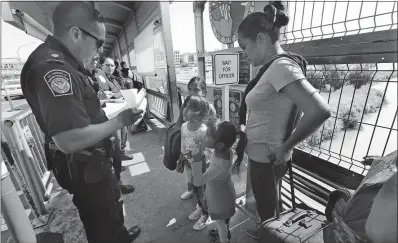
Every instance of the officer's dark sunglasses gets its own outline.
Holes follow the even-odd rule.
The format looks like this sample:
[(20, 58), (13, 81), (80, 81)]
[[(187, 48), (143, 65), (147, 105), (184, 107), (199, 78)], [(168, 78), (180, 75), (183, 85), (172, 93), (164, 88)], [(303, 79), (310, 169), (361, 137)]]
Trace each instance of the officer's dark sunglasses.
[(77, 28), (87, 35), (95, 39), (96, 41), (97, 48), (99, 49), (104, 45), (105, 41), (106, 40), (102, 40), (93, 35), (87, 31), (79, 27)]

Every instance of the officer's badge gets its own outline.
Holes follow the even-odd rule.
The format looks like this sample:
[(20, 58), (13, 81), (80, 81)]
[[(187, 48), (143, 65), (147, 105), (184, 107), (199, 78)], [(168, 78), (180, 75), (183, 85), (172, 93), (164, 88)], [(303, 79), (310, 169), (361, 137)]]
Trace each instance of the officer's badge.
[(47, 85), (55, 97), (71, 95), (73, 95), (72, 85), (71, 78), (70, 74), (68, 72), (61, 70), (51, 70), (44, 76), (44, 80), (45, 80)]

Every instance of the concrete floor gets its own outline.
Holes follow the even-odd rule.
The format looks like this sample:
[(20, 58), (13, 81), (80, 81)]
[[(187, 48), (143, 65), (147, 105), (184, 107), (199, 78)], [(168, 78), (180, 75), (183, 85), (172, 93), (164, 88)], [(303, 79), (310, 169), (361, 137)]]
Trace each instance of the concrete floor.
[[(136, 189), (134, 193), (123, 196), (126, 211), (125, 224), (127, 228), (137, 225), (141, 226), (141, 235), (133, 242), (209, 242), (208, 230), (215, 227), (214, 223), (209, 223), (208, 228), (196, 233), (192, 228), (195, 221), (189, 221), (188, 216), (195, 207), (196, 203), (194, 197), (187, 200), (181, 200), (180, 196), (186, 189), (186, 180), (184, 175), (168, 170), (163, 164), (163, 148), (165, 127), (152, 119), (152, 123), (149, 131), (129, 136), (130, 147), (135, 156), (134, 160), (123, 162), (129, 168), (122, 173), (122, 183), (134, 185)], [(86, 237), (77, 210), (71, 201), (71, 195), (60, 188), (55, 188), (47, 206), (53, 210), (48, 224), (35, 230), (36, 234), (44, 232), (57, 232), (62, 234), (64, 242), (87, 243)], [(241, 211), (237, 209), (236, 213), (231, 222), (232, 242), (255, 242), (243, 233), (246, 228), (254, 227), (254, 223)], [(246, 179), (246, 172), (244, 164), (239, 174), (232, 175), (238, 196), (245, 191)], [(8, 231), (3, 231), (2, 239), (7, 239)]]

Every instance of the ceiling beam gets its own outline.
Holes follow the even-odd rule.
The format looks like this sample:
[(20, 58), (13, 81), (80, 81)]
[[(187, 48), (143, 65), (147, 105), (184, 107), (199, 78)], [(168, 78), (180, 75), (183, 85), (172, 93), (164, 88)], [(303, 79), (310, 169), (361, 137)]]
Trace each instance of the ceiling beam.
[(107, 18), (103, 18), (105, 19), (105, 23), (107, 24), (121, 29), (122, 27), (123, 29), (123, 23), (119, 21)]
[(117, 34), (112, 32), (106, 32), (106, 37), (112, 38), (115, 39), (117, 38)]
[(102, 2), (105, 3), (111, 4), (113, 5), (123, 9), (127, 11), (132, 11), (132, 8), (126, 6), (117, 2), (111, 1), (107, 2)]

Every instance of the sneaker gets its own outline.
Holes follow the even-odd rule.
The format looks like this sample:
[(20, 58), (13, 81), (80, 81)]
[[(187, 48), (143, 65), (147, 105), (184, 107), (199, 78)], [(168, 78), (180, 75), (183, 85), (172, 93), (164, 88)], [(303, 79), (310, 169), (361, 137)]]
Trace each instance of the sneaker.
[(194, 224), (193, 228), (195, 231), (199, 231), (203, 229), (207, 226), (207, 221), (209, 217), (210, 216), (202, 214), (198, 221)]
[(133, 193), (135, 191), (135, 187), (131, 185), (124, 185), (120, 184), (119, 187), (122, 193), (122, 194), (126, 194)]
[(260, 230), (259, 228), (254, 230), (248, 229), (247, 229), (245, 233), (249, 236), (255, 239), (259, 240), (260, 238)]
[(149, 130), (148, 129), (148, 128), (145, 122), (142, 119), (141, 124), (140, 122), (137, 126), (133, 126), (131, 130), (133, 135), (141, 132)]
[(197, 207), (189, 216), (189, 219), (192, 220), (198, 219), (202, 214), (202, 209)]
[(193, 190), (189, 191), (187, 191), (182, 194), (181, 197), (182, 200), (186, 200), (192, 197), (194, 194)]
[(122, 153), (121, 156), (122, 161), (131, 160), (135, 157), (131, 154)]

